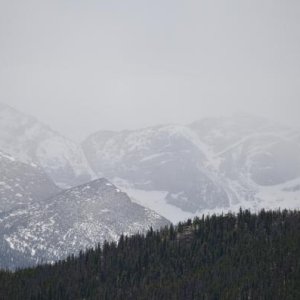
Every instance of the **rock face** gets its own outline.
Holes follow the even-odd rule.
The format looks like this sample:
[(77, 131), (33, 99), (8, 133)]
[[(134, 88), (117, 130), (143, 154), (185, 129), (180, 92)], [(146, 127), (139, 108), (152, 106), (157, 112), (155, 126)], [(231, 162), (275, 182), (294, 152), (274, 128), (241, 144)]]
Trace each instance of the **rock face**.
[(245, 115), (238, 115), (231, 118), (210, 118), (185, 126), (171, 125), (148, 128), (140, 130), (116, 132), (102, 131), (96, 133), (87, 138), (83, 143), (83, 148), (87, 158), (94, 171), (107, 177), (125, 189), (132, 198), (144, 197), (140, 203), (154, 209), (168, 218), (175, 221), (181, 218), (208, 211), (235, 209), (241, 206), (247, 208), (274, 207), (299, 207), (299, 192), (297, 188), (300, 182), (300, 154), (299, 131), (293, 130), (261, 118)]
[[(44, 172), (42, 168), (32, 163), (28, 164), (19, 161), (15, 158), (0, 151), (0, 239), (0, 268), (13, 267), (20, 267), (26, 262), (21, 253), (17, 250), (5, 240), (6, 235), (11, 233), (18, 228), (26, 228), (27, 223), (31, 217), (33, 207), (45, 207), (48, 198), (57, 194), (61, 191)], [(31, 237), (27, 235), (26, 239), (29, 241)]]
[(226, 193), (213, 174), (205, 166), (208, 161), (206, 156), (201, 147), (200, 142), (196, 135), (188, 128), (181, 126), (162, 126), (131, 132), (126, 131), (118, 133), (104, 132), (97, 133), (88, 138), (83, 144), (83, 148), (90, 163), (96, 173), (101, 172), (107, 177), (113, 180), (117, 177), (127, 181), (136, 189), (145, 190), (167, 191), (166, 200), (168, 203), (178, 207), (186, 211), (195, 212), (199, 209), (213, 208), (218, 205), (229, 206), (229, 201)]
[(99, 179), (89, 183), (64, 191), (43, 203), (36, 202), (29, 205), (28, 209), (20, 208), (11, 213), (3, 214), (1, 219), (2, 251), (1, 267), (13, 268), (43, 262), (49, 262), (64, 258), (69, 254), (77, 254), (79, 251), (105, 241), (117, 241), (121, 234), (129, 235), (139, 232), (144, 232), (151, 227), (158, 229), (169, 224), (167, 220), (150, 210), (132, 202), (128, 196), (105, 179)]
[(51, 180), (39, 166), (32, 164), (26, 164), (18, 161), (13, 157), (2, 152), (0, 152), (0, 200), (0, 214), (5, 212), (12, 211), (17, 208), (25, 206), (33, 202), (43, 202), (48, 198), (60, 192), (60, 190)]
[(91, 170), (80, 146), (73, 142), (67, 139), (32, 117), (27, 116), (5, 105), (0, 104), (0, 149), (13, 156), (20, 161), (27, 163), (34, 163), (40, 165), (53, 181), (62, 188), (73, 186), (87, 182), (94, 178), (94, 174)]

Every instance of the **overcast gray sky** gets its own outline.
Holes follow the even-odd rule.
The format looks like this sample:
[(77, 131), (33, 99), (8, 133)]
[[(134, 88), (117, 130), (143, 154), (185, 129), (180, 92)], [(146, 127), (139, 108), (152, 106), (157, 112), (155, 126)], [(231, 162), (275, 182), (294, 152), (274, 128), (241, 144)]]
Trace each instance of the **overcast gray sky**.
[(0, 0), (0, 101), (33, 115), (72, 138), (79, 139), (99, 129), (119, 129), (143, 127), (159, 123), (185, 123), (207, 116), (227, 114), (242, 111), (263, 115), (300, 126), (300, 0), (225, 0), (221, 1), (181, 0), (61, 0), (57, 1), (27, 0)]

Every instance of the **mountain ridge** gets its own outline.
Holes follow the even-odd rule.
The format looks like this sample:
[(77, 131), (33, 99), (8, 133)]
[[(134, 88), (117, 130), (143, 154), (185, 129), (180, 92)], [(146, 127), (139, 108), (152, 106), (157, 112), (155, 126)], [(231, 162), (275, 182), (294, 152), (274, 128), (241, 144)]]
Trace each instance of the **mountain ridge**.
[(106, 241), (117, 241), (122, 234), (131, 235), (138, 232), (142, 233), (151, 227), (158, 229), (169, 224), (169, 221), (152, 211), (132, 202), (130, 198), (107, 180), (103, 178), (62, 191), (49, 199), (45, 203), (33, 202), (2, 215), (1, 222), (2, 228), (0, 232), (1, 238), (0, 248), (4, 249), (1, 253), (3, 257), (0, 264), (1, 268), (11, 268), (34, 265), (43, 262), (53, 262), (66, 257), (71, 254), (76, 254), (80, 251), (94, 246), (98, 243), (102, 244)]
[[(233, 209), (237, 211), (240, 205), (245, 208), (260, 209), (264, 203), (269, 208), (284, 207), (284, 202), (277, 198), (270, 198), (277, 194), (287, 199), (286, 203), (289, 208), (298, 207), (297, 200), (300, 196), (296, 191), (292, 194), (283, 192), (286, 188), (280, 186), (300, 177), (300, 144), (298, 138), (298, 131), (261, 117), (254, 117), (248, 114), (243, 114), (230, 118), (208, 118), (186, 125), (162, 125), (135, 130), (117, 131), (99, 131), (89, 136), (82, 144), (86, 156), (95, 173), (99, 172), (120, 186), (133, 198), (137, 198), (143, 194), (149, 201), (139, 199), (138, 202), (161, 213), (170, 220), (179, 221), (179, 215), (174, 217), (166, 212), (169, 205), (182, 211), (182, 217), (187, 212), (192, 216), (198, 213)], [(153, 194), (157, 196), (154, 200), (150, 199)], [(157, 178), (162, 178), (161, 182), (157, 182)], [(269, 187), (273, 187), (273, 191), (269, 191)], [(214, 193), (213, 200), (209, 197)], [(158, 202), (162, 203), (160, 208)]]
[(63, 188), (68, 187), (87, 182), (95, 178), (95, 174), (91, 170), (82, 151), (81, 147), (69, 139), (65, 138), (57, 132), (52, 130), (49, 126), (42, 123), (35, 118), (22, 113), (7, 105), (1, 104), (0, 107), (0, 148), (24, 163), (36, 163), (43, 167), (45, 171), (52, 179), (56, 184)]

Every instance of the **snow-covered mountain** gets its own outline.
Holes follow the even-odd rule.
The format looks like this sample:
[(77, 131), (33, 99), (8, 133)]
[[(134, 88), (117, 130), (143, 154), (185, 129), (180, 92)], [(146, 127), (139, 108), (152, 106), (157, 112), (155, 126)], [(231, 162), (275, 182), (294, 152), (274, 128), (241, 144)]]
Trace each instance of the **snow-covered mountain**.
[(73, 186), (87, 182), (94, 178), (94, 174), (91, 170), (83, 152), (80, 146), (68, 139), (62, 136), (34, 118), (21, 113), (14, 109), (4, 104), (0, 104), (0, 149), (13, 156), (20, 161), (28, 164), (33, 163), (40, 165), (56, 184), (63, 188)]
[[(0, 153), (0, 268), (12, 268), (26, 266), (44, 261), (54, 261), (65, 257), (70, 254), (75, 254), (87, 247), (91, 247), (106, 240), (116, 241), (122, 233), (131, 234), (138, 232), (144, 232), (151, 226), (156, 229), (169, 223), (166, 219), (154, 212), (135, 203), (131, 202), (130, 198), (119, 190), (105, 179), (90, 181), (96, 176), (90, 168), (80, 145), (68, 140), (33, 118), (25, 115), (5, 105), (0, 105), (0, 149), (4, 151)], [(65, 189), (63, 192), (57, 185)]]
[(240, 206), (255, 209), (264, 208), (289, 207), (300, 207), (300, 154), (299, 131), (293, 130), (265, 119), (246, 115), (238, 115), (230, 118), (211, 118), (202, 120), (186, 126), (170, 125), (153, 127), (140, 130), (116, 132), (102, 131), (96, 133), (87, 138), (82, 144), (87, 158), (94, 171), (109, 178), (128, 193), (137, 202), (155, 210), (172, 221), (177, 221), (200, 213), (227, 210), (237, 210)]
[(32, 202), (36, 201), (41, 202), (50, 197), (60, 192), (60, 189), (53, 183), (39, 166), (32, 164), (26, 164), (18, 161), (13, 157), (0, 151), (0, 214), (10, 211), (14, 211), (16, 208), (25, 206)]
[(117, 241), (121, 234), (130, 235), (139, 232), (144, 232), (151, 227), (158, 229), (169, 224), (167, 220), (156, 213), (131, 201), (127, 195), (105, 179), (99, 179), (89, 183), (67, 190), (48, 200), (46, 204), (38, 202), (31, 203), (28, 209), (20, 208), (11, 213), (3, 214), (0, 220), (0, 231), (3, 251), (0, 251), (2, 256), (0, 267), (8, 267), (13, 268), (17, 266), (28, 265), (44, 261), (51, 262), (65, 257), (70, 254), (75, 254), (84, 249), (94, 246), (98, 243), (102, 243), (106, 240), (111, 241)]
[[(121, 233), (130, 234), (148, 229), (151, 225), (155, 228), (168, 224), (167, 219), (175, 222), (204, 213), (237, 210), (241, 207), (251, 209), (300, 208), (300, 132), (261, 118), (245, 115), (241, 115), (230, 118), (212, 118), (199, 121), (189, 125), (167, 125), (122, 132), (100, 131), (90, 136), (80, 146), (66, 139), (34, 119), (2, 105), (0, 109), (0, 162), (0, 257), (1, 267), (15, 267), (45, 261), (53, 261), (107, 239), (116, 241)], [(106, 177), (110, 182), (104, 179), (88, 182), (93, 176)], [(51, 180), (62, 187), (75, 186), (62, 192)], [(116, 186), (126, 193), (122, 193)]]
[[(195, 212), (200, 209), (213, 208), (218, 205), (229, 206), (229, 200), (221, 182), (205, 167), (208, 159), (203, 151), (201, 143), (195, 134), (189, 128), (182, 126), (161, 126), (132, 132), (124, 131), (119, 133), (105, 132), (99, 132), (89, 138), (83, 144), (86, 155), (95, 172), (102, 172), (107, 177), (113, 180), (120, 178), (130, 183), (132, 187), (139, 190), (154, 191), (163, 191), (167, 192), (165, 198), (168, 204), (174, 205), (182, 210), (190, 212)], [(123, 186), (119, 179), (118, 184)]]
[(240, 178), (240, 176), (247, 177), (256, 184), (262, 186), (272, 186), (290, 181), (300, 176), (300, 143), (293, 137), (297, 136), (297, 132), (274, 123), (269, 122), (264, 119), (247, 116), (239, 116), (235, 119), (221, 119), (217, 125), (209, 127), (205, 122), (195, 123), (191, 126), (202, 140), (212, 149), (214, 156), (220, 159), (219, 171), (232, 179)]

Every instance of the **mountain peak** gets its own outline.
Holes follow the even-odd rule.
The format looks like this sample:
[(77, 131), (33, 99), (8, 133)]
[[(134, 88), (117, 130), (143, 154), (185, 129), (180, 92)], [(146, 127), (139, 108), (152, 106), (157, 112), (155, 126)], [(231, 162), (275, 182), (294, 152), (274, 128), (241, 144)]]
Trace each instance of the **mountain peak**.
[(90, 168), (81, 147), (72, 141), (62, 136), (33, 117), (24, 114), (2, 103), (0, 109), (0, 148), (24, 163), (35, 163), (41, 165), (47, 174), (52, 178), (55, 183), (64, 188), (77, 185), (89, 181), (96, 177)]
[[(105, 241), (118, 241), (120, 234), (131, 235), (138, 232), (143, 233), (151, 227), (158, 229), (170, 223), (158, 214), (131, 201), (127, 194), (123, 193), (107, 180), (102, 178), (64, 191), (53, 197), (48, 199), (46, 204), (31, 203), (28, 210), (15, 210), (13, 214), (8, 214), (2, 223), (3, 228), (9, 228), (9, 223), (15, 226), (6, 232), (4, 239), (14, 251), (10, 250), (10, 256), (17, 255), (25, 267), (42, 261), (49, 262), (64, 258), (72, 253), (77, 254), (80, 250), (89, 248)], [(14, 261), (3, 261), (0, 266), (13, 268)]]

